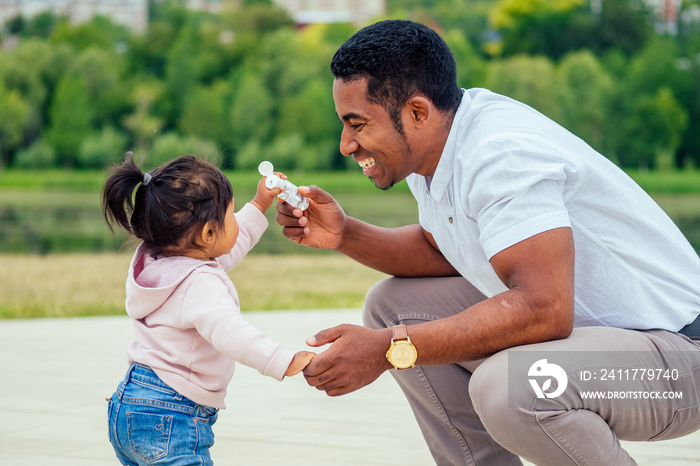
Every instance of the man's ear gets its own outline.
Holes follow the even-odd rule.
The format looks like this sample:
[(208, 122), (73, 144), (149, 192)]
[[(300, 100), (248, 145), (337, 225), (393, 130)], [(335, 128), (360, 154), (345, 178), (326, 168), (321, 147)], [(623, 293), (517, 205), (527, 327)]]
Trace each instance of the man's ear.
[(407, 101), (406, 106), (409, 112), (412, 125), (418, 129), (424, 127), (428, 122), (433, 113), (434, 108), (431, 101), (420, 95), (414, 95)]

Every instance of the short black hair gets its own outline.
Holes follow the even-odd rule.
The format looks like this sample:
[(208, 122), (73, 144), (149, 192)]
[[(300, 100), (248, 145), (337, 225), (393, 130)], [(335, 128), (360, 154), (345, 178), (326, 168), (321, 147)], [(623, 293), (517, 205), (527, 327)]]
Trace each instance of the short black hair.
[(387, 20), (372, 24), (358, 31), (343, 44), (334, 55), (330, 67), (335, 78), (346, 81), (367, 78), (367, 99), (384, 107), (388, 112), (395, 126), (400, 127), (400, 111), (407, 100), (417, 92), (424, 94), (440, 110), (454, 113), (459, 105), (462, 95), (457, 83), (455, 59), (448, 46), (438, 33), (423, 24), (405, 20)]

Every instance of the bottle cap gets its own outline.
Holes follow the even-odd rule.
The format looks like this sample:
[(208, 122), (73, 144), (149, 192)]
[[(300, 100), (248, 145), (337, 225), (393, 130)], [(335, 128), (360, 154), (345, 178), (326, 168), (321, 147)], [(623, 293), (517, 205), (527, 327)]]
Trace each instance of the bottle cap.
[(280, 187), (284, 187), (284, 181), (278, 177), (273, 173), (274, 168), (271, 162), (267, 161), (263, 161), (258, 165), (258, 170), (261, 175), (266, 177), (265, 185), (268, 189), (272, 189)]

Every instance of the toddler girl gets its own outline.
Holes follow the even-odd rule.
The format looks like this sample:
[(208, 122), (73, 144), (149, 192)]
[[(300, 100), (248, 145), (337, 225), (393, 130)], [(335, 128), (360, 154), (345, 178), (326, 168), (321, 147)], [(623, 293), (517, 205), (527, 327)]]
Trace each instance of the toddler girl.
[(268, 225), (264, 215), (282, 189), (268, 190), (261, 179), (254, 199), (236, 213), (231, 184), (224, 174), (212, 164), (191, 156), (180, 157), (146, 174), (142, 173), (129, 151), (123, 164), (112, 169), (103, 191), (103, 211), (110, 229), (120, 226), (141, 241), (131, 261), (126, 286), (126, 311), (134, 320), (135, 339), (126, 347), (130, 368), (109, 402), (109, 436), (118, 458), (125, 465), (150, 464), (158, 460), (172, 464), (212, 464), (209, 451), (214, 442), (212, 429), (219, 409), (225, 408), (224, 398), (237, 361), (279, 380), (298, 373), (310, 362), (315, 353), (303, 351), (293, 354), (267, 337), (242, 318), (236, 289), (227, 274), (258, 241)]

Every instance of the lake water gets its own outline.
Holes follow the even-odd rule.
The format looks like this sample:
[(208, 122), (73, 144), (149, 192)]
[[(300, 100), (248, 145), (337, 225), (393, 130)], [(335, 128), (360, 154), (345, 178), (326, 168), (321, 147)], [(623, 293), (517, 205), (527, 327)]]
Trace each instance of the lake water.
[[(0, 192), (0, 253), (29, 253), (44, 254), (51, 253), (116, 251), (122, 249), (127, 238), (122, 231), (113, 236), (105, 224), (96, 194), (89, 193), (14, 193)], [(387, 193), (375, 193), (366, 197), (355, 195), (345, 198), (338, 196), (339, 201), (349, 215), (355, 215), (371, 223), (389, 227), (417, 222), (415, 203), (409, 194)], [(688, 196), (661, 196), (657, 200), (684, 233), (696, 250), (700, 252), (700, 195)], [(270, 209), (267, 214), (270, 226), (257, 246), (253, 249), (253, 253), (299, 253), (310, 252), (309, 248), (302, 248), (284, 238), (280, 229), (274, 221), (274, 209)]]

